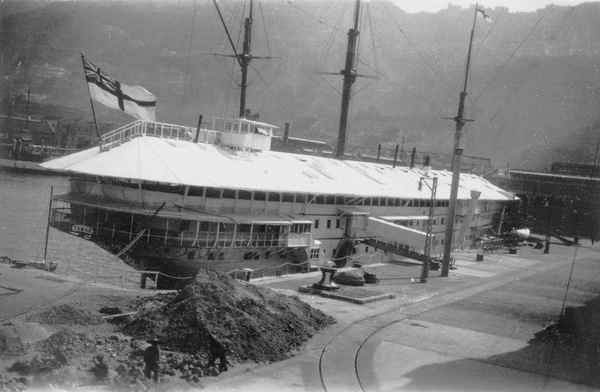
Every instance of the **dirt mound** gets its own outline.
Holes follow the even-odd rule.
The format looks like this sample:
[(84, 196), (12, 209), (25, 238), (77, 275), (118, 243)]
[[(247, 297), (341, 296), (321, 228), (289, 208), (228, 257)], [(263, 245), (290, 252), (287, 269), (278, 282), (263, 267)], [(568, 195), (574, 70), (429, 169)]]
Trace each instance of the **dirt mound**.
[(0, 330), (0, 358), (8, 358), (17, 357), (23, 355), (27, 352), (27, 348), (20, 337), (11, 334), (4, 330)]
[(64, 325), (68, 324), (91, 325), (96, 325), (105, 323), (104, 319), (96, 314), (85, 309), (67, 304), (51, 307), (46, 311), (32, 315), (27, 317), (26, 320), (30, 322), (36, 322), (51, 325)]
[(134, 321), (124, 326), (121, 331), (138, 339), (157, 338), (164, 343), (163, 347), (175, 351), (192, 354), (208, 351), (211, 336), (226, 347), (229, 360), (264, 362), (278, 361), (289, 356), (291, 351), (304, 343), (318, 330), (335, 322), (332, 318), (309, 306), (298, 298), (277, 294), (269, 289), (258, 287), (232, 279), (229, 275), (209, 270), (200, 270), (194, 281), (186, 286), (177, 294), (163, 295), (154, 301), (138, 300), (137, 306), (140, 311)]
[(48, 338), (37, 343), (37, 347), (40, 351), (57, 356), (61, 355), (68, 359), (83, 356), (95, 351), (96, 347), (95, 341), (90, 338), (85, 334), (71, 331), (67, 329), (63, 329), (52, 335)]
[(37, 323), (9, 323), (0, 327), (0, 358), (11, 358), (20, 356), (26, 354), (28, 345), (35, 342), (49, 337), (50, 333)]
[(12, 336), (18, 337), (22, 340), (24, 344), (30, 344), (47, 338), (51, 336), (51, 333), (43, 327), (37, 323), (28, 323), (16, 322), (14, 323), (8, 323), (0, 327), (0, 331)]

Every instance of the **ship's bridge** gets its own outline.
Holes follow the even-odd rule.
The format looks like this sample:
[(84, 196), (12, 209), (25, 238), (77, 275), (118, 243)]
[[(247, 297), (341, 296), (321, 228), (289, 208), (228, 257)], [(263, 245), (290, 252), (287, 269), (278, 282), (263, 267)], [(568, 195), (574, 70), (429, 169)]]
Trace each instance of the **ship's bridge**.
[(228, 118), (213, 118), (213, 130), (221, 133), (221, 145), (244, 151), (266, 151), (270, 150), (271, 144), (271, 139), (273, 135), (273, 130), (279, 128), (269, 124), (246, 119), (242, 117), (234, 119)]

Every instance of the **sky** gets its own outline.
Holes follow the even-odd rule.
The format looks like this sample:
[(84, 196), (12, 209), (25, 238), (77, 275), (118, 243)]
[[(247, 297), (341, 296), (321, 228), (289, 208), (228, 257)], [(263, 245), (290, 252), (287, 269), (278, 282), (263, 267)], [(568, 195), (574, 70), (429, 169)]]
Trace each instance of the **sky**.
[[(498, 6), (508, 7), (510, 12), (530, 12), (545, 7), (550, 4), (565, 6), (573, 6), (585, 2), (580, 0), (482, 0), (478, 2), (477, 0), (393, 0), (398, 6), (406, 12), (412, 13), (421, 11), (434, 12), (447, 8), (448, 4), (459, 5), (466, 8), (473, 4), (478, 3), (486, 8), (494, 8)], [(588, 1), (592, 3), (597, 1)]]

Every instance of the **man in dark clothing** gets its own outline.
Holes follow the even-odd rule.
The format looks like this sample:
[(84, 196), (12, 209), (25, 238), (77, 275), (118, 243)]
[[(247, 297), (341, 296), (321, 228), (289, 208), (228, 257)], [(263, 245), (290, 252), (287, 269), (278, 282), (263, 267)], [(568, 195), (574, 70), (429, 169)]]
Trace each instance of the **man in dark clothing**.
[(160, 352), (158, 347), (159, 341), (155, 339), (146, 341), (152, 345), (145, 350), (144, 357), (145, 366), (144, 373), (146, 378), (150, 379), (152, 375), (152, 372), (154, 372), (153, 378), (155, 382), (158, 382), (158, 374), (159, 368)]
[(98, 354), (94, 360), (95, 365), (90, 370), (94, 375), (96, 381), (100, 382), (104, 382), (108, 381), (108, 366), (104, 363), (102, 354)]
[(220, 360), (219, 366), (219, 371), (223, 372), (228, 370), (227, 363), (226, 354), (226, 350), (224, 346), (211, 335), (209, 335), (210, 344), (209, 351), (209, 359), (208, 366), (210, 367), (215, 366), (215, 362), (217, 358)]

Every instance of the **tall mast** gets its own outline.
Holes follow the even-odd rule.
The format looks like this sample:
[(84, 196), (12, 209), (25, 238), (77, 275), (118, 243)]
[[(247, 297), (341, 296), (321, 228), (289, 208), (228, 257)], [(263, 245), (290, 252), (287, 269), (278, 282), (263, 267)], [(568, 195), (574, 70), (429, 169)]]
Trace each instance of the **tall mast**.
[(245, 20), (244, 25), (244, 34), (243, 51), (241, 56), (239, 59), (242, 74), (241, 83), (240, 105), (239, 110), (239, 116), (242, 117), (245, 115), (246, 89), (247, 87), (247, 73), (248, 67), (252, 58), (250, 53), (251, 45), (252, 12), (253, 6), (253, 0), (250, 0), (249, 15)]
[(441, 276), (447, 278), (449, 271), (449, 262), (453, 244), (453, 235), (458, 192), (462, 157), (462, 150), (460, 147), (460, 141), (462, 134), (462, 129), (467, 121), (473, 121), (464, 118), (464, 113), (465, 99), (467, 95), (467, 87), (473, 38), (478, 9), (478, 4), (476, 4), (473, 25), (471, 32), (466, 67), (464, 85), (463, 90), (460, 94), (460, 98), (457, 116), (452, 119), (456, 122), (453, 152), (453, 158), (452, 163), (453, 169), (449, 205), (447, 216), (447, 222), (445, 234)]
[(356, 58), (355, 57), (357, 38), (359, 34), (358, 28), (360, 5), (360, 0), (356, 0), (354, 16), (354, 26), (348, 32), (348, 43), (346, 55), (345, 68), (339, 72), (344, 76), (343, 83), (342, 98), (337, 148), (336, 151), (336, 159), (344, 159), (345, 151), (347, 125), (348, 119), (350, 102), (352, 90), (352, 86), (356, 79), (357, 75), (355, 67)]
[(240, 106), (239, 107), (239, 116), (243, 117), (245, 113), (246, 90), (247, 86), (247, 73), (249, 65), (253, 57), (250, 53), (251, 47), (251, 36), (252, 18), (253, 0), (250, 0), (249, 15), (244, 22), (244, 39), (242, 53), (238, 54), (226, 24), (220, 11), (217, 0), (212, 0), (215, 6), (226, 33), (235, 56), (241, 69), (242, 76), (241, 81)]

